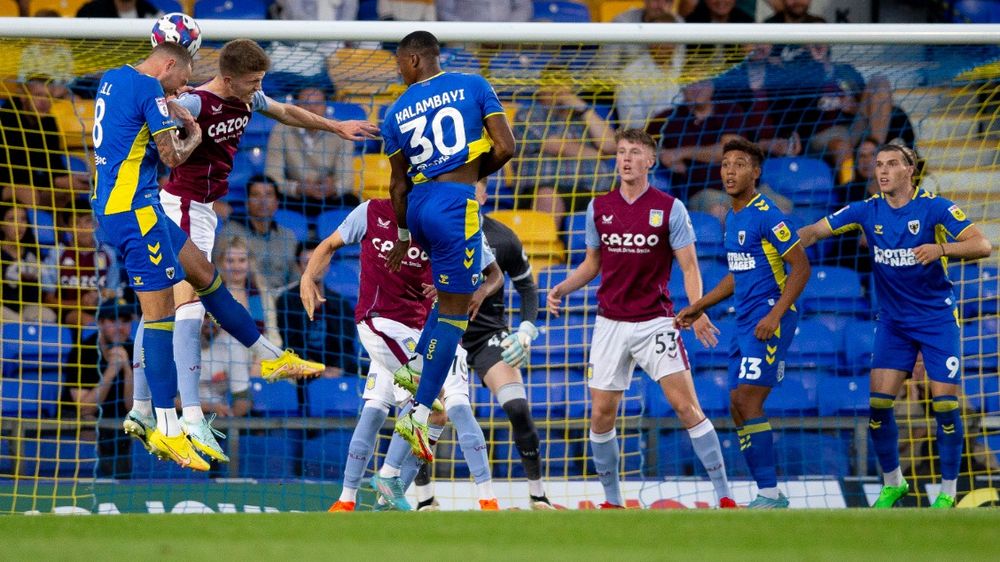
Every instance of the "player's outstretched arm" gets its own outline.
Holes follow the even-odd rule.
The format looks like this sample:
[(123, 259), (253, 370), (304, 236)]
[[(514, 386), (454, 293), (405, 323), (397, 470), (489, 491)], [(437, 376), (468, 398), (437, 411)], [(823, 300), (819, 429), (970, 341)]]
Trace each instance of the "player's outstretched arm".
[(317, 304), (326, 301), (318, 284), (322, 282), (322, 272), (329, 264), (335, 251), (345, 246), (344, 241), (339, 231), (335, 231), (319, 244), (313, 252), (301, 277), (299, 291), (303, 306), (310, 320), (314, 320), (314, 314)]
[(944, 257), (963, 259), (982, 259), (990, 256), (992, 252), (992, 244), (974, 224), (962, 231), (953, 243), (925, 244), (913, 249), (914, 257), (923, 265), (927, 265)]
[(514, 156), (515, 142), (511, 127), (504, 113), (488, 116), (484, 122), (487, 132), (492, 140), (493, 146), (489, 152), (480, 157), (479, 179), (485, 178), (499, 170)]
[[(689, 302), (697, 302), (703, 295), (703, 283), (698, 263), (695, 244), (693, 243), (678, 249), (674, 249), (674, 253), (683, 275), (685, 290)], [(702, 314), (692, 325), (697, 339), (706, 347), (715, 347), (718, 342), (717, 335), (719, 331), (706, 314)]]
[(781, 319), (802, 293), (810, 277), (811, 267), (802, 244), (796, 244), (787, 251), (783, 257), (784, 262), (790, 266), (791, 270), (787, 276), (782, 294), (771, 310), (758, 324), (755, 328), (754, 334), (757, 339), (765, 341), (772, 337), (780, 325)]
[(834, 234), (826, 218), (823, 218), (813, 224), (800, 228), (797, 232), (802, 248), (808, 248), (820, 240), (828, 238)]
[(180, 139), (179, 132), (175, 129), (164, 130), (153, 137), (161, 160), (166, 166), (173, 168), (185, 162), (202, 140), (201, 130), (196, 121), (192, 120), (184, 126), (187, 133), (186, 139)]
[(683, 309), (675, 315), (675, 326), (682, 328), (688, 328), (692, 326), (695, 321), (703, 315), (705, 310), (727, 298), (733, 294), (735, 286), (733, 274), (729, 273), (707, 294)]
[(549, 291), (547, 298), (547, 307), (551, 315), (558, 317), (561, 310), (561, 301), (562, 297), (571, 293), (588, 284), (600, 273), (601, 265), (601, 259), (600, 248), (587, 248), (585, 259), (565, 280)]
[(390, 157), (391, 174), (389, 188), (391, 202), (398, 226), (398, 237), (397, 242), (387, 254), (387, 265), (390, 271), (398, 271), (409, 247), (410, 237), (407, 220), (408, 194), (412, 186), (411, 180), (407, 174), (408, 160), (401, 149)]
[(370, 122), (359, 120), (339, 121), (320, 116), (294, 105), (269, 100), (267, 108), (263, 113), (289, 126), (333, 132), (344, 139), (352, 141), (360, 141), (377, 137), (379, 132), (378, 127)]

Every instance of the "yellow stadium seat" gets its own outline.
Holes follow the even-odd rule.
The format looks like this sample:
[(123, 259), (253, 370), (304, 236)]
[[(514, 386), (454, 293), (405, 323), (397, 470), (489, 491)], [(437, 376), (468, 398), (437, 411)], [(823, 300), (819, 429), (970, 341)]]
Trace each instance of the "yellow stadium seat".
[(492, 218), (504, 224), (513, 230), (519, 237), (529, 258), (537, 258), (541, 260), (552, 260), (556, 262), (563, 262), (565, 251), (563, 243), (558, 236), (555, 221), (551, 214), (537, 211), (525, 210), (499, 210), (489, 214)]
[(391, 169), (388, 158), (383, 154), (364, 154), (360, 156), (355, 156), (353, 160), (354, 184), (354, 193), (364, 200), (389, 197), (389, 184)]
[(42, 9), (51, 9), (56, 11), (65, 17), (74, 17), (81, 6), (87, 3), (90, 0), (30, 0), (30, 13), (33, 14)]
[(15, 17), (19, 16), (19, 12), (18, 7), (16, 0), (0, 0), (0, 17)]
[(345, 95), (373, 95), (384, 90), (387, 84), (392, 84), (398, 81), (397, 65), (393, 54), (387, 50), (375, 49), (343, 48), (336, 51), (327, 59), (327, 68), (329, 77), (338, 90)]
[(58, 99), (53, 100), (51, 112), (55, 118), (63, 138), (65, 147), (70, 149), (77, 148), (84, 148), (89, 142), (94, 120), (94, 100), (77, 99), (71, 100)]
[(643, 0), (605, 0), (600, 3), (599, 13), (599, 22), (612, 22), (615, 17), (625, 11), (636, 8), (643, 8)]

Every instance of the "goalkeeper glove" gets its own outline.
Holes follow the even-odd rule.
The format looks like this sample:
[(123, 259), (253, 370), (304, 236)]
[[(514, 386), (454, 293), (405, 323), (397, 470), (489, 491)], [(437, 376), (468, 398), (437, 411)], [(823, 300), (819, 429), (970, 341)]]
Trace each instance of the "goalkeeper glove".
[(531, 322), (523, 321), (520, 325), (518, 331), (507, 336), (500, 344), (504, 350), (501, 355), (504, 362), (508, 363), (511, 367), (518, 368), (526, 362), (531, 343), (538, 335), (538, 330)]

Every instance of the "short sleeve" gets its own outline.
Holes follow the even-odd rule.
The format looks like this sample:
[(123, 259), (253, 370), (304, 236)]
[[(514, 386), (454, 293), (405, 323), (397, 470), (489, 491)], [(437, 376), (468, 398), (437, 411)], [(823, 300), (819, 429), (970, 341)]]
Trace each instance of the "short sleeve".
[(865, 207), (868, 203), (865, 201), (859, 201), (850, 204), (827, 216), (825, 219), (834, 234), (840, 234), (860, 227), (864, 212)]
[(937, 221), (947, 232), (952, 238), (956, 238), (973, 224), (968, 218), (962, 209), (956, 204), (944, 198), (938, 198), (934, 201), (938, 208)]
[(397, 134), (398, 130), (394, 122), (390, 117), (393, 113), (391, 108), (386, 113), (380, 130), (384, 147), (384, 153), (390, 157), (401, 149)]
[(267, 110), (273, 102), (273, 100), (264, 94), (262, 90), (256, 90), (253, 95), (250, 104), (251, 111), (256, 112), (267, 111)]
[(498, 98), (493, 88), (486, 79), (480, 76), (475, 76), (479, 83), (479, 87), (480, 91), (479, 95), (480, 103), (482, 107), (484, 118), (492, 114), (504, 113), (504, 109)]
[(668, 221), (670, 232), (670, 247), (675, 250), (683, 248), (695, 242), (696, 238), (692, 223), (688, 212), (683, 203), (679, 199), (674, 201)]
[(368, 218), (367, 213), (369, 205), (368, 200), (355, 208), (343, 221), (337, 229), (346, 245), (360, 243), (366, 234)]
[(586, 218), (585, 222), (586, 228), (585, 235), (586, 247), (594, 249), (599, 249), (601, 244), (600, 237), (597, 231), (594, 216), (594, 201), (591, 199), (586, 212)]
[(484, 270), (492, 264), (496, 262), (496, 257), (486, 239), (485, 235), (481, 237), (482, 251), (483, 258), (482, 261), (482, 270)]
[(159, 82), (152, 78), (145, 80), (138, 81), (137, 86), (140, 90), (137, 94), (145, 121), (149, 129), (151, 137), (163, 131), (176, 128), (176, 124), (169, 113), (164, 92)]
[(197, 95), (186, 93), (178, 97), (173, 101), (190, 112), (194, 118), (199, 117), (202, 106), (201, 98)]
[(760, 236), (765, 239), (773, 245), (781, 256), (783, 256), (800, 241), (796, 232), (787, 218), (776, 211), (762, 214), (762, 224), (763, 229)]

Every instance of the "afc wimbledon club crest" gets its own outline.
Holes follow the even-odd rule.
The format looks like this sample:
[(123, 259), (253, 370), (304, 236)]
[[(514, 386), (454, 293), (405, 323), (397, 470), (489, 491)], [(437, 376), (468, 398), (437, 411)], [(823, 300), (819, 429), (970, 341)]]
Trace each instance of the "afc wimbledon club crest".
[(746, 231), (741, 229), (738, 233), (738, 242), (741, 246), (744, 245), (745, 240), (746, 236)]
[(910, 232), (914, 235), (918, 234), (920, 227), (920, 220), (910, 220), (907, 225)]
[(780, 222), (772, 228), (772, 231), (780, 242), (786, 242), (790, 240), (791, 234), (790, 230), (784, 221)]
[(649, 219), (649, 225), (653, 227), (658, 227), (662, 226), (663, 222), (663, 210), (650, 210)]

